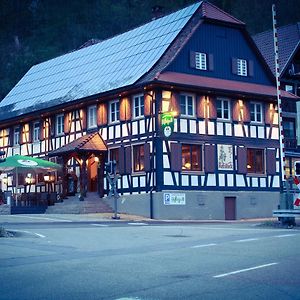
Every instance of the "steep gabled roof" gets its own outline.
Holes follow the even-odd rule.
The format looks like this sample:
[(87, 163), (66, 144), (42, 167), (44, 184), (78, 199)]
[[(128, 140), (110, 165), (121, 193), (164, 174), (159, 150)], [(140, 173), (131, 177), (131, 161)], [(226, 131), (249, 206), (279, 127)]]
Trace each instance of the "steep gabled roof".
[[(278, 34), (279, 60), (280, 69), (280, 73), (285, 70), (287, 65), (297, 49), (299, 48), (300, 36), (300, 23), (289, 25), (277, 28)], [(274, 51), (273, 32), (274, 31), (270, 30), (254, 35), (253, 38), (256, 44), (273, 73), (275, 76), (275, 64)]]
[(213, 20), (222, 21), (228, 23), (243, 25), (246, 25), (243, 22), (235, 18), (229, 14), (220, 9), (212, 4), (211, 3), (203, 2), (203, 4), (201, 6), (200, 11), (203, 18), (205, 18)]
[(63, 105), (89, 97), (97, 97), (105, 93), (142, 83), (146, 79), (152, 81), (155, 77), (156, 72), (160, 72), (166, 67), (166, 62), (160, 63), (164, 54), (175, 45), (179, 35), (183, 33), (188, 24), (192, 23), (191, 32), (185, 34), (175, 50), (170, 52), (172, 56), (167, 59), (171, 61), (195, 28), (200, 20), (210, 20), (239, 25), (244, 24), (208, 2), (202, 1), (129, 31), (101, 42), (58, 57), (34, 66), (29, 70), (19, 82), (0, 103), (0, 120), (8, 120), (23, 115), (32, 114), (38, 111), (46, 111), (59, 105)]

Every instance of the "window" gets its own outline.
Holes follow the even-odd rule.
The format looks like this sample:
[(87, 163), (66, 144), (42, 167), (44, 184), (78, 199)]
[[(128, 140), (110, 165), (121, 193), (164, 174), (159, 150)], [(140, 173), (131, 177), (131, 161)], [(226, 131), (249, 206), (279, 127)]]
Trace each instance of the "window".
[(133, 97), (133, 114), (134, 118), (138, 118), (143, 116), (144, 114), (144, 96), (142, 93), (141, 95), (137, 95)]
[(62, 135), (64, 132), (64, 115), (62, 114), (58, 115), (56, 117), (56, 135)]
[(120, 111), (119, 100), (115, 100), (111, 102), (110, 103), (110, 123), (116, 122), (119, 121), (120, 117)]
[(205, 53), (196, 52), (195, 55), (195, 65), (196, 69), (203, 70), (207, 70), (207, 58)]
[(15, 127), (14, 129), (13, 144), (15, 145), (19, 145), (20, 143), (20, 127)]
[(253, 122), (262, 123), (263, 119), (262, 104), (260, 103), (250, 103), (250, 118), (251, 122)]
[(293, 93), (293, 89), (294, 90), (292, 85), (285, 85), (285, 90), (288, 92)]
[(115, 149), (110, 149), (110, 161), (111, 161), (115, 160), (116, 162), (116, 173), (119, 173), (119, 148), (113, 148)]
[(194, 98), (192, 95), (182, 94), (180, 96), (180, 107), (181, 115), (188, 116), (192, 116), (192, 118), (195, 114), (195, 103)]
[(40, 123), (38, 122), (34, 122), (33, 125), (33, 142), (38, 142), (40, 137)]
[(230, 103), (228, 99), (217, 99), (216, 103), (217, 105), (217, 118), (227, 120), (231, 119), (230, 118)]
[(134, 172), (137, 172), (144, 171), (145, 167), (145, 156), (144, 145), (135, 145), (137, 146), (133, 146), (133, 168)]
[(88, 109), (88, 128), (92, 128), (97, 127), (97, 109), (96, 105), (92, 106), (89, 106)]
[(196, 145), (182, 144), (182, 170), (189, 171), (201, 171), (202, 169), (202, 146), (200, 145)]
[(250, 173), (264, 174), (265, 173), (264, 154), (264, 150), (262, 149), (256, 149), (248, 148), (247, 151), (247, 172)]
[(247, 61), (244, 59), (237, 59), (237, 75), (243, 76), (247, 76)]

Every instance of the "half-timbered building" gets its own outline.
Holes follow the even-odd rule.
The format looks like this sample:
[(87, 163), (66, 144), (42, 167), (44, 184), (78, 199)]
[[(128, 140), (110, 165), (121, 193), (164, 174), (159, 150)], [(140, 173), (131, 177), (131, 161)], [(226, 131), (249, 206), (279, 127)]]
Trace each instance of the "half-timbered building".
[[(67, 178), (79, 176), (78, 188), (83, 194), (96, 191), (109, 202), (107, 195), (108, 186), (104, 174), (104, 161), (117, 160), (119, 211), (134, 213), (157, 218), (231, 219), (240, 218), (270, 216), (279, 203), (280, 173), (278, 116), (276, 102), (276, 87), (274, 77), (247, 31), (244, 23), (206, 1), (201, 1), (171, 14), (109, 39), (39, 64), (31, 68), (0, 104), (0, 146), (8, 155), (21, 154), (45, 157), (50, 157), (64, 165), (63, 173), (57, 175), (55, 188), (64, 196), (68, 191)], [(283, 90), (282, 97), (294, 101), (298, 98)], [(35, 189), (45, 190), (44, 182), (36, 182)], [(10, 188), (13, 183), (9, 178), (7, 186), (2, 183), (3, 189)]]

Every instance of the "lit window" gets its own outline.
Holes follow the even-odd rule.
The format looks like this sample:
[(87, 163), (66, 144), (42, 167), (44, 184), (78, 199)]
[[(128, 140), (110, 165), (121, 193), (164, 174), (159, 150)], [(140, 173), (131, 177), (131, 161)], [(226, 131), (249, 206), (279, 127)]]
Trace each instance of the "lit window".
[(237, 59), (237, 75), (243, 76), (247, 76), (247, 61), (244, 59)]
[(133, 97), (133, 112), (134, 118), (138, 118), (143, 116), (144, 114), (144, 95), (140, 94), (142, 95), (137, 95)]
[(110, 161), (114, 161), (115, 159), (116, 163), (116, 173), (119, 173), (119, 149), (117, 148), (112, 148), (114, 149), (110, 149), (110, 153), (108, 154), (110, 154), (109, 158), (110, 156)]
[(64, 115), (62, 114), (58, 115), (56, 117), (56, 135), (62, 135), (64, 132)]
[(137, 146), (133, 146), (133, 168), (134, 172), (144, 171), (145, 165), (145, 158), (144, 145), (135, 145)]
[(229, 120), (230, 118), (230, 103), (228, 99), (217, 99), (216, 103), (217, 105), (217, 118), (225, 120)]
[(110, 103), (110, 123), (117, 122), (120, 120), (120, 111), (119, 100), (115, 100), (111, 102)]
[(40, 137), (40, 123), (38, 122), (34, 122), (33, 127), (33, 142), (38, 142)]
[(13, 141), (14, 145), (19, 145), (20, 143), (20, 127), (15, 127), (14, 130), (14, 137)]
[(92, 106), (89, 106), (88, 109), (88, 128), (93, 128), (97, 126), (97, 109), (96, 105)]
[(262, 123), (263, 119), (263, 113), (262, 104), (260, 103), (250, 103), (250, 116), (251, 122)]
[(195, 55), (195, 65), (196, 69), (203, 70), (207, 70), (207, 58), (205, 53), (196, 52)]
[(180, 107), (181, 115), (186, 116), (195, 116), (195, 104), (194, 97), (191, 95), (181, 94), (180, 97)]
[(247, 151), (247, 172), (250, 173), (264, 174), (265, 173), (264, 156), (264, 150), (262, 149), (256, 149), (248, 148)]
[(201, 171), (202, 169), (202, 146), (200, 145), (195, 145), (183, 144), (182, 147), (182, 170), (187, 171)]

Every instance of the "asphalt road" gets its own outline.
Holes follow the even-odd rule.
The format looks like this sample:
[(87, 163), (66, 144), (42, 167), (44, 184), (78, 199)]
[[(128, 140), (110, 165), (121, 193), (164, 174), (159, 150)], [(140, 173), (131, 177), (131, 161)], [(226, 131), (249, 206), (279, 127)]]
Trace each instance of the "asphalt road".
[(29, 222), (7, 218), (4, 226), (19, 233), (17, 238), (0, 238), (0, 299), (6, 300), (15, 299), (132, 299), (138, 300), (173, 299), (300, 299), (300, 230), (292, 229), (278, 229), (257, 227), (253, 224), (176, 224), (153, 223), (145, 221), (137, 222), (101, 222), (83, 221), (79, 222), (40, 220), (36, 222)]

